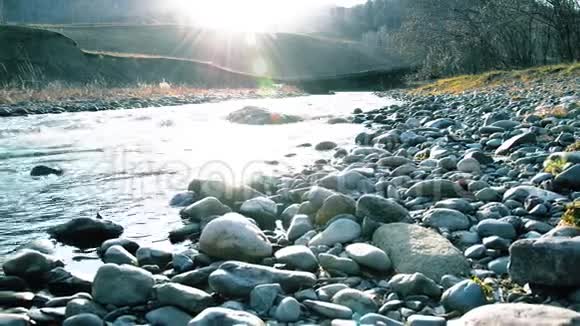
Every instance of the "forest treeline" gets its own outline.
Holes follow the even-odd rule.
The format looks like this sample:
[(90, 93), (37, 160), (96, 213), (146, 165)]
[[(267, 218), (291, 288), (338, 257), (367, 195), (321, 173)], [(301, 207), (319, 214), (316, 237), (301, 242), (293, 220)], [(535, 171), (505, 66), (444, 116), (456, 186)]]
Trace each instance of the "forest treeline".
[(495, 69), (504, 69), (528, 67), (537, 65), (576, 61), (580, 60), (580, 0), (369, 0), (366, 4), (355, 7), (343, 12), (337, 19), (334, 25), (338, 32), (349, 37), (362, 39), (367, 45), (386, 51), (399, 53), (420, 68), (420, 77), (429, 78), (462, 73), (474, 73)]

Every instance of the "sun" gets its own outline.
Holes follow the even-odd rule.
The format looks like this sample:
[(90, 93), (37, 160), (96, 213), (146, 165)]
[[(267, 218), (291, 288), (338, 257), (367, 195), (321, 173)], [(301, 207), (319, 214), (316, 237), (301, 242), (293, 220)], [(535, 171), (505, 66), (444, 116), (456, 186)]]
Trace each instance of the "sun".
[(174, 4), (181, 14), (189, 18), (190, 23), (210, 28), (230, 31), (249, 32), (266, 32), (288, 13), (277, 5), (278, 1), (264, 0), (173, 0)]

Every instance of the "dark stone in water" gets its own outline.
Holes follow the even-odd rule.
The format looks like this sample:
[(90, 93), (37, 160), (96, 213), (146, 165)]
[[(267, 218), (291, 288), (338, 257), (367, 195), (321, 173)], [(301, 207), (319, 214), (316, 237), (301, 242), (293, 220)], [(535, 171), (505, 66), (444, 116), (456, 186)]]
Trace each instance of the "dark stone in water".
[(63, 174), (63, 171), (60, 169), (51, 168), (43, 165), (38, 165), (33, 168), (30, 173), (31, 176), (47, 176), (53, 174), (59, 176)]
[(75, 246), (79, 248), (92, 248), (99, 247), (104, 241), (118, 237), (124, 232), (123, 227), (112, 222), (111, 221), (87, 218), (77, 218), (60, 225), (50, 228), (47, 232), (58, 241), (68, 245)]
[(231, 113), (227, 116), (227, 120), (231, 122), (243, 124), (256, 125), (279, 124), (293, 123), (302, 121), (302, 118), (297, 116), (275, 113), (269, 111), (263, 108), (252, 106), (247, 106), (240, 110)]
[(68, 296), (73, 295), (80, 292), (90, 293), (92, 285), (91, 282), (82, 279), (73, 275), (61, 267), (57, 267), (46, 274), (47, 286), (50, 292), (55, 295), (60, 296)]
[(0, 291), (23, 291), (28, 289), (28, 285), (27, 285), (26, 281), (21, 278), (14, 276), (0, 276)]

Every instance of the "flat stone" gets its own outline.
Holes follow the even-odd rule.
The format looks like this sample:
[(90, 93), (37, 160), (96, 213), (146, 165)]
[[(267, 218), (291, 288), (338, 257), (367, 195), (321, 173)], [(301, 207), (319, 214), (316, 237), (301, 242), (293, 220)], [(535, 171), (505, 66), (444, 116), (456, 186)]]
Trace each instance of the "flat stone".
[(532, 133), (527, 132), (512, 137), (501, 144), (503, 145), (496, 149), (495, 155), (504, 155), (509, 154), (512, 150), (521, 145), (525, 144), (536, 143), (536, 135)]
[(107, 240), (117, 238), (122, 234), (124, 230), (122, 226), (107, 220), (86, 218), (76, 218), (65, 223), (48, 229), (47, 231), (51, 237), (62, 243), (81, 248), (95, 248), (100, 246)]
[(310, 219), (307, 215), (302, 214), (298, 214), (293, 217), (287, 232), (287, 237), (289, 241), (295, 241), (309, 231), (313, 230), (314, 228)]
[(381, 227), (373, 234), (373, 244), (385, 251), (391, 260), (394, 268), (399, 273), (411, 274), (417, 272), (424, 273), (428, 278), (439, 280), (442, 276), (447, 274), (456, 275), (468, 275), (470, 267), (462, 253), (445, 238), (431, 230), (415, 225), (400, 223), (391, 223)]
[(28, 249), (23, 249), (11, 256), (4, 262), (3, 266), (4, 273), (8, 276), (15, 276), (20, 277), (26, 280), (37, 280), (45, 275), (42, 275), (57, 267), (65, 265), (55, 257), (41, 253), (40, 252)]
[(377, 312), (378, 308), (372, 297), (364, 292), (357, 290), (348, 288), (350, 289), (344, 289), (335, 294), (332, 299), (333, 303), (348, 307), (354, 312), (363, 315), (367, 313), (372, 313)]
[(318, 255), (318, 259), (322, 268), (329, 271), (336, 271), (344, 273), (348, 275), (360, 275), (360, 268), (358, 264), (353, 260), (349, 258), (340, 257), (330, 254), (322, 253)]
[(329, 220), (338, 215), (343, 214), (354, 214), (356, 207), (356, 202), (349, 196), (344, 195), (340, 194), (335, 194), (325, 199), (323, 203), (321, 208), (317, 212), (315, 220), (316, 224), (321, 225), (326, 224)]
[(306, 300), (302, 303), (311, 310), (328, 318), (346, 319), (350, 319), (352, 317), (353, 313), (351, 309), (345, 306), (337, 304), (327, 302), (311, 300)]
[(403, 297), (406, 297), (412, 295), (426, 295), (435, 298), (439, 298), (441, 295), (441, 290), (435, 281), (420, 273), (416, 273), (412, 274), (397, 274), (389, 280), (388, 284), (393, 290), (396, 293)]
[(280, 270), (260, 265), (256, 265), (240, 262), (230, 261), (223, 264), (214, 272), (209, 276), (209, 285), (217, 292), (223, 295), (234, 297), (244, 297), (250, 294), (253, 288), (259, 284), (278, 283), (287, 292), (294, 292), (302, 288), (312, 287), (316, 281), (315, 275), (307, 272)]
[(491, 219), (480, 221), (476, 227), (478, 234), (482, 237), (486, 237), (495, 235), (507, 239), (514, 239), (517, 235), (514, 226), (510, 223), (503, 221)]

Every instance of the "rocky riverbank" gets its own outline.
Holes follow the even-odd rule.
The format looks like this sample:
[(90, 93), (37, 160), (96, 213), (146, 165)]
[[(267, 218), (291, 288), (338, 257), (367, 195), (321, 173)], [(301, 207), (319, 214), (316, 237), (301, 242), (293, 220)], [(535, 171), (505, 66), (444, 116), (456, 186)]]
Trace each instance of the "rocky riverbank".
[(502, 88), (460, 95), (414, 95), (398, 91), (387, 94), (404, 99), (406, 103), (369, 112), (355, 111), (349, 120), (369, 127), (352, 141), (357, 145), (348, 151), (329, 141), (314, 145), (315, 149), (335, 152), (332, 161), (319, 160), (299, 173), (276, 177), (265, 177), (243, 186), (230, 186), (218, 181), (194, 180), (169, 203), (179, 207), (184, 226), (168, 235), (173, 242), (191, 241), (190, 249), (169, 251), (141, 245), (122, 237), (122, 227), (101, 219), (78, 219), (48, 230), (57, 241), (82, 248), (97, 248), (103, 263), (92, 282), (71, 275), (45, 241), (35, 242), (10, 257), (3, 266), (6, 277), (0, 277), (0, 325), (27, 325), (32, 321), (41, 325), (103, 325), (104, 321), (116, 325), (263, 325), (267, 324), (334, 325), (492, 325), (578, 325), (580, 319), (580, 211), (580, 156), (579, 147), (580, 129), (577, 80), (568, 80), (548, 86), (507, 90)]
[[(238, 89), (216, 90), (190, 89), (181, 87), (164, 89), (155, 87), (146, 87), (146, 89), (137, 88), (119, 89), (94, 89), (84, 90), (74, 89), (54, 90), (54, 94), (49, 94), (52, 90), (28, 91), (17, 91), (13, 94), (7, 90), (0, 91), (0, 117), (23, 116), (35, 114), (55, 114), (69, 112), (87, 112), (132, 109), (154, 107), (164, 107), (215, 102), (238, 99), (279, 98), (304, 95), (304, 93), (291, 87), (286, 87), (279, 89), (264, 90), (250, 89)], [(16, 104), (6, 100), (11, 98), (20, 99)], [(67, 92), (74, 95), (67, 96)]]

